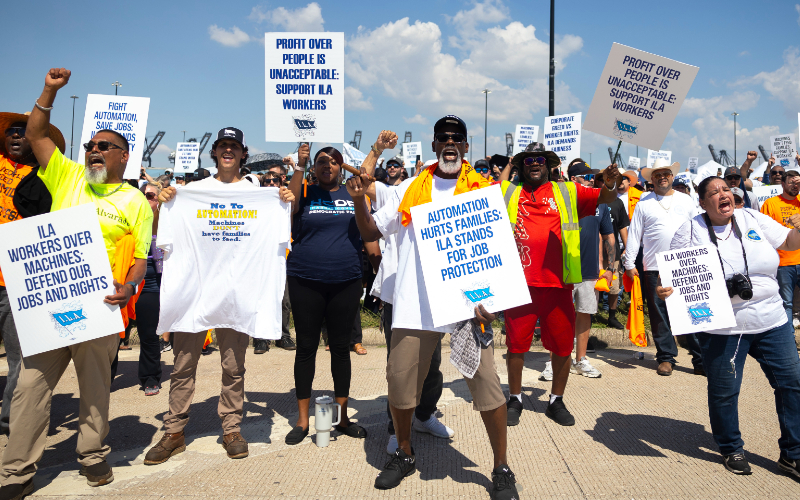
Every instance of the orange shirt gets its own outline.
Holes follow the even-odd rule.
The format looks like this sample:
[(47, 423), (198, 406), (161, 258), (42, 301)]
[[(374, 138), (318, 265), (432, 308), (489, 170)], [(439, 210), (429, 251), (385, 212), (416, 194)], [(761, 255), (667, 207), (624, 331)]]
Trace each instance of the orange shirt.
[[(13, 195), (20, 180), (30, 173), (33, 167), (21, 164), (11, 161), (0, 153), (0, 224), (10, 222), (21, 218), (18, 213), (16, 208), (13, 203)], [(6, 286), (1, 271), (0, 270), (0, 286)]]
[[(780, 195), (767, 199), (761, 207), (761, 212), (787, 227), (794, 228), (786, 222), (788, 218), (795, 214), (800, 213), (800, 201), (796, 198), (792, 200), (787, 200)], [(780, 261), (779, 266), (785, 266), (796, 265), (800, 264), (800, 250), (790, 251), (784, 251), (778, 250)]]

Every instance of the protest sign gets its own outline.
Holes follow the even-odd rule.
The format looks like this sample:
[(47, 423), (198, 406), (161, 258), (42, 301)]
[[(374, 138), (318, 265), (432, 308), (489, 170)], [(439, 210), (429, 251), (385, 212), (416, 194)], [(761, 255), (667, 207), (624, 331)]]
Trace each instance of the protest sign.
[(697, 170), (699, 163), (699, 158), (697, 157), (689, 157), (688, 160), (687, 167), (687, 171), (693, 174), (697, 174)]
[(775, 164), (780, 165), (786, 169), (798, 170), (798, 166), (795, 157), (797, 153), (797, 147), (794, 134), (785, 134), (783, 135), (770, 137), (770, 142), (772, 149), (772, 154), (775, 158)]
[(753, 195), (757, 197), (759, 206), (763, 206), (763, 203), (768, 199), (781, 194), (782, 192), (782, 187), (779, 183), (778, 185), (772, 185), (754, 186), (752, 190)]
[(422, 142), (413, 142), (409, 143), (402, 143), (402, 152), (405, 162), (405, 168), (415, 168), (417, 156), (419, 156), (419, 159), (423, 161), (421, 156), (422, 146)]
[(177, 144), (175, 159), (174, 172), (176, 173), (181, 172), (185, 173), (194, 171), (198, 168), (199, 152), (200, 144), (196, 142), (182, 142)]
[(671, 162), (671, 151), (660, 151), (648, 150), (647, 167), (651, 169), (657, 159), (661, 159), (669, 163)]
[(265, 34), (266, 140), (273, 142), (293, 142), (304, 141), (344, 143), (344, 37), (342, 32), (270, 32)]
[[(87, 98), (80, 144), (88, 143), (99, 130), (106, 129), (112, 130), (124, 136), (129, 144), (129, 157), (123, 179), (138, 179), (145, 145), (145, 138), (149, 109), (150, 98), (125, 96), (89, 94)], [(82, 152), (76, 159), (78, 163), (84, 164), (85, 156)]]
[(563, 115), (546, 117), (544, 120), (544, 129), (543, 129), (545, 149), (556, 153), (562, 161), (562, 165), (567, 165), (576, 158), (580, 157), (581, 127), (582, 113), (574, 113)]
[(536, 125), (529, 125), (517, 124), (514, 137), (513, 155), (523, 152), (530, 143), (537, 142), (539, 127)]
[(105, 296), (114, 294), (113, 277), (94, 203), (90, 203), (0, 225), (0, 263), (22, 351), (24, 357), (125, 331), (118, 305), (112, 306), (103, 302)]
[(612, 47), (584, 123), (583, 128), (599, 134), (651, 149), (659, 150), (700, 68), (615, 43)]
[(736, 326), (736, 322), (716, 247), (712, 245), (693, 247), (656, 253), (658, 267), (662, 286), (673, 288), (673, 293), (666, 300), (667, 310), (673, 336)]
[(630, 156), (628, 162), (628, 169), (633, 170), (637, 170), (637, 172), (640, 168), (640, 158)]
[[(356, 168), (360, 168), (367, 155), (354, 147), (348, 143), (343, 143), (342, 155), (345, 163)], [(348, 178), (353, 175), (346, 171), (344, 177)], [(295, 162), (297, 162), (297, 153), (292, 153)]]
[(438, 327), (474, 317), (474, 308), (481, 304), (489, 311), (494, 312), (530, 303), (530, 297), (499, 184), (411, 208), (416, 240), (421, 261), (426, 289), (431, 307), (434, 326)]

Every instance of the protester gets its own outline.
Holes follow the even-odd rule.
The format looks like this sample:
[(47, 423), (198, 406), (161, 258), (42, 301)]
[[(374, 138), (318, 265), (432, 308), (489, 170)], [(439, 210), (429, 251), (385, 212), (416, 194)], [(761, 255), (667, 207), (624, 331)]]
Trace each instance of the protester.
[(156, 395), (160, 392), (161, 370), (161, 346), (156, 331), (159, 319), (160, 303), (160, 288), (163, 263), (163, 252), (155, 246), (155, 242), (158, 225), (160, 205), (158, 201), (158, 197), (162, 189), (159, 183), (148, 182), (142, 190), (153, 213), (152, 231), (153, 235), (147, 258), (147, 266), (139, 298), (137, 302), (137, 331), (140, 342), (140, 348), (138, 372), (139, 381), (146, 397)]
[[(779, 222), (750, 209), (734, 209), (730, 187), (718, 177), (708, 177), (697, 186), (701, 206), (706, 212), (682, 224), (671, 241), (670, 250), (712, 244), (716, 245), (728, 288), (736, 323), (736, 327), (713, 330), (697, 334), (708, 379), (708, 399), (710, 423), (713, 437), (722, 455), (725, 468), (732, 473), (746, 475), (752, 473), (745, 454), (738, 419), (738, 402), (745, 362), (748, 354), (758, 361), (775, 394), (775, 403), (780, 429), (778, 467), (796, 479), (800, 479), (800, 362), (794, 339), (794, 329), (785, 314), (777, 293), (779, 286), (779, 252), (800, 252), (800, 232), (793, 230), (800, 227), (800, 214), (794, 213)], [(749, 294), (742, 293), (744, 288), (732, 286), (732, 278), (736, 275), (745, 277)], [(658, 286), (659, 300), (663, 300), (673, 292), (673, 288)]]
[(643, 191), (635, 187), (638, 181), (638, 176), (636, 172), (631, 170), (624, 170), (620, 167), (619, 172), (622, 176), (620, 179), (617, 189), (617, 194), (627, 209), (629, 219), (632, 220), (635, 207), (643, 194)]
[[(9, 439), (3, 454), (1, 498), (21, 497), (32, 492), (36, 464), (44, 453), (53, 390), (71, 360), (74, 364), (80, 392), (79, 431), (76, 451), (82, 466), (80, 472), (91, 486), (102, 486), (114, 480), (113, 471), (105, 460), (111, 448), (103, 443), (109, 428), (108, 419), (112, 362), (119, 344), (119, 336), (114, 334), (26, 357), (21, 369), (11, 405)], [(144, 276), (152, 226), (152, 212), (141, 192), (121, 180), (130, 154), (127, 140), (117, 132), (100, 129), (85, 146), (85, 167), (64, 157), (51, 137), (49, 128), (50, 114), (58, 90), (67, 84), (72, 72), (63, 68), (53, 68), (47, 73), (42, 94), (36, 101), (27, 124), (26, 137), (40, 166), (38, 175), (52, 195), (52, 211), (60, 210), (86, 203), (98, 204), (98, 217), (112, 270), (115, 264), (117, 242), (131, 233), (135, 241), (134, 262), (127, 274), (124, 285), (114, 280), (114, 293), (104, 298), (105, 303), (122, 307), (126, 305)]]
[(261, 180), (261, 187), (279, 187), (283, 185), (283, 181), (282, 180), (281, 175), (271, 171), (266, 172)]
[[(630, 224), (627, 209), (619, 197), (608, 204), (609, 212), (611, 217), (614, 234), (614, 249), (613, 263), (610, 269), (612, 273), (612, 277), (617, 276), (609, 282), (608, 303), (609, 309), (607, 326), (623, 331), (624, 327), (616, 317), (618, 305), (622, 288), (622, 273), (623, 267), (621, 262), (622, 250), (627, 246), (628, 228)], [(599, 188), (604, 185), (603, 173), (601, 172), (595, 175), (594, 183), (594, 187)]]
[(272, 173), (277, 175), (280, 179), (280, 185), (287, 185), (287, 166), (279, 164), (278, 165), (274, 165), (269, 168), (267, 173)]
[[(184, 429), (188, 423), (191, 404), (194, 395), (198, 361), (206, 344), (207, 329), (199, 332), (173, 331), (170, 337), (173, 343), (174, 363), (170, 378), (169, 411), (163, 416), (165, 433), (159, 442), (148, 451), (144, 459), (144, 465), (156, 465), (167, 461), (172, 456), (186, 450)], [(243, 416), (245, 357), (249, 341), (249, 335), (233, 329), (216, 327), (215, 331), (220, 357), (222, 372), (218, 412), (223, 429), (222, 444), (229, 458), (235, 459), (244, 458), (249, 455), (248, 443), (240, 433)], [(259, 188), (243, 179), (241, 168), (249, 156), (243, 132), (234, 126), (220, 129), (210, 151), (210, 155), (218, 171), (215, 177), (207, 177), (208, 170), (198, 169), (197, 177), (201, 177), (202, 188), (218, 191), (224, 194), (224, 190), (233, 185)], [(159, 202), (166, 203), (181, 192), (173, 187), (163, 189), (159, 197)], [(285, 202), (292, 202), (294, 198), (287, 188), (280, 188), (280, 199)], [(241, 265), (250, 265), (245, 261)]]
[(396, 156), (385, 162), (385, 166), (384, 167), (387, 173), (388, 181), (389, 185), (399, 185), (402, 181), (402, 175), (404, 171), (403, 164), (402, 160)]
[(775, 157), (770, 157), (769, 161), (769, 165), (766, 170), (765, 176), (767, 179), (766, 185), (778, 185), (782, 184), (785, 173), (786, 172), (783, 166), (779, 165), (773, 165), (775, 161)]
[(488, 180), (491, 176), (491, 168), (489, 162), (484, 159), (477, 160), (474, 165), (474, 168), (476, 172)]
[(733, 196), (736, 209), (746, 208), (744, 198), (746, 196), (743, 190), (737, 187), (731, 187), (730, 190)]
[[(657, 159), (652, 168), (642, 168), (642, 175), (646, 181), (653, 181), (654, 192), (643, 195), (637, 205), (630, 224), (628, 242), (625, 253), (624, 266), (630, 280), (640, 274), (634, 263), (641, 248), (643, 252), (643, 275), (642, 290), (646, 301), (652, 332), (652, 336), (657, 350), (656, 359), (658, 363), (657, 374), (667, 376), (672, 374), (678, 352), (676, 341), (671, 332), (666, 305), (655, 293), (659, 278), (656, 254), (668, 249), (677, 228), (695, 215), (695, 205), (691, 197), (675, 191), (672, 187), (674, 176), (680, 170), (680, 164), (676, 162), (671, 165), (662, 159)], [(680, 340), (685, 343), (691, 355), (695, 374), (704, 376), (702, 358), (695, 335), (683, 335)]]
[(750, 163), (755, 159), (756, 153), (751, 150), (748, 154), (748, 159), (742, 167), (741, 169), (734, 167), (727, 167), (724, 173), (724, 179), (730, 188), (740, 188), (744, 194), (742, 196), (745, 208), (751, 208), (755, 210), (759, 210), (758, 202), (756, 197), (748, 195), (745, 187), (748, 182), (752, 190), (752, 182), (743, 174), (749, 167)]
[(675, 178), (672, 184), (673, 189), (678, 192), (686, 195), (690, 197), (690, 190), (686, 180), (682, 178)]
[(180, 175), (175, 176), (174, 180), (175, 180), (176, 185), (183, 186), (185, 185), (185, 179), (184, 175), (178, 174)]

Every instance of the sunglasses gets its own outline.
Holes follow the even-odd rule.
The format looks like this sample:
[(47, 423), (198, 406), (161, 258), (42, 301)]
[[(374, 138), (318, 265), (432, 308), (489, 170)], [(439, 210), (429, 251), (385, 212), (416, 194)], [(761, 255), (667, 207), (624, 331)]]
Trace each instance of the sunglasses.
[(485, 173), (489, 172), (489, 168), (487, 167), (475, 167), (475, 171), (479, 173)]
[(580, 177), (582, 177), (587, 181), (592, 181), (594, 178), (595, 177), (594, 174), (586, 174), (582, 176)]
[(10, 137), (16, 134), (22, 137), (24, 137), (26, 132), (26, 128), (24, 127), (11, 127), (5, 130), (5, 135), (6, 137)]
[(147, 192), (149, 193), (145, 193), (146, 199), (149, 201), (155, 200), (157, 197), (157, 195), (156, 194), (152, 192)]
[(782, 177), (785, 173), (782, 171), (772, 171), (769, 175), (771, 176), (769, 177), (776, 176), (780, 176)]
[(281, 184), (281, 179), (279, 178), (268, 178), (270, 179), (265, 179), (263, 182), (263, 184)]
[(537, 157), (527, 157), (523, 160), (523, 164), (526, 166), (531, 166), (535, 164), (542, 165), (546, 164), (546, 158), (541, 156)]
[(446, 133), (435, 133), (434, 136), (436, 140), (441, 143), (445, 143), (452, 139), (453, 143), (460, 143), (464, 142), (466, 138), (464, 134), (458, 133), (452, 133), (454, 134)]
[(669, 177), (672, 176), (672, 172), (656, 172), (658, 173), (653, 173), (651, 176), (653, 180), (656, 180)]
[(386, 170), (393, 168), (397, 168), (398, 169), (403, 168), (399, 165), (395, 164), (390, 164), (386, 166)]
[(737, 181), (741, 180), (741, 176), (739, 175), (730, 175), (725, 177), (726, 180), (733, 180)]
[(98, 141), (96, 144), (94, 141), (90, 141), (90, 142), (83, 144), (83, 147), (87, 153), (93, 150), (96, 145), (98, 150), (102, 152), (108, 151), (111, 148), (123, 150), (123, 148), (112, 143), (107, 141)]

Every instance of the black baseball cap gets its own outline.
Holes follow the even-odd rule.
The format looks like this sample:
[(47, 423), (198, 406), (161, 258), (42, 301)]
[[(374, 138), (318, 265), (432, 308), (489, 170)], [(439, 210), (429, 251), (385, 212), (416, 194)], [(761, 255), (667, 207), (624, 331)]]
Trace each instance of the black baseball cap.
[(234, 127), (226, 127), (219, 130), (217, 138), (212, 145), (211, 149), (215, 149), (218, 142), (223, 139), (232, 139), (238, 142), (245, 148), (246, 144), (243, 132), (239, 129)]
[(576, 162), (571, 165), (568, 169), (568, 177), (570, 178), (574, 176), (589, 174), (593, 174), (595, 172), (587, 166), (585, 162), (579, 161), (581, 162)]
[(479, 159), (474, 163), (473, 167), (477, 168), (478, 167), (482, 167), (491, 168), (489, 164), (489, 162), (484, 159)]
[(436, 122), (434, 126), (434, 133), (441, 132), (445, 126), (450, 125), (454, 126), (459, 129), (457, 130), (465, 136), (467, 135), (467, 127), (464, 121), (460, 118), (454, 115), (447, 115)]
[(193, 180), (201, 180), (211, 176), (211, 174), (209, 170), (202, 168), (198, 168), (198, 169), (194, 171)]

